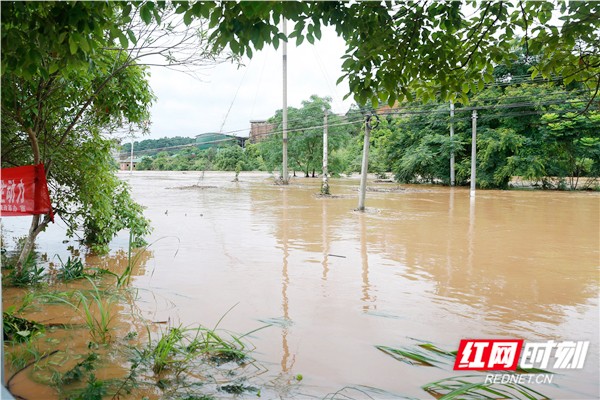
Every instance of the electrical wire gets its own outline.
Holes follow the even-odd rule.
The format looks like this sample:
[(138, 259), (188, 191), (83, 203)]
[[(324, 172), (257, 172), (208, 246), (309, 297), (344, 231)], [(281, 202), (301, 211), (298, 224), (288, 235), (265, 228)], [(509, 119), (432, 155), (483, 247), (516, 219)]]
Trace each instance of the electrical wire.
[[(560, 104), (569, 104), (586, 103), (586, 100), (572, 99), (555, 99), (556, 95), (567, 94), (580, 94), (573, 91), (552, 92), (552, 96), (541, 97), (537, 102), (530, 101), (499, 104), (485, 105), (483, 100), (481, 105), (475, 105), (468, 107), (461, 107), (455, 108), (455, 121), (461, 119), (456, 114), (472, 111), (510, 109), (526, 107), (536, 107)], [(404, 116), (433, 114), (448, 115), (449, 110), (441, 107), (435, 108), (425, 105), (398, 107), (376, 113), (381, 116)], [(136, 153), (153, 153), (208, 144), (215, 144), (232, 141), (249, 140), (249, 137), (233, 135), (233, 137), (200, 143), (192, 143), (184, 145), (169, 146), (158, 148), (140, 150)], [(536, 115), (548, 113), (548, 109), (521, 113), (485, 115), (479, 115), (483, 119), (507, 117), (517, 115)], [(288, 128), (290, 134), (324, 128), (323, 124)], [(348, 118), (361, 116), (365, 112), (359, 109), (342, 114), (329, 114), (333, 116)], [(364, 122), (362, 118), (355, 121), (348, 121), (335, 124), (328, 124), (328, 127), (333, 127), (362, 124)], [(273, 130), (265, 133), (253, 135), (253, 139), (280, 134), (284, 130)], [(223, 132), (222, 135), (231, 136), (236, 133), (246, 132), (248, 128)], [(528, 96), (502, 97), (503, 100), (513, 100), (531, 98)], [(289, 121), (293, 123), (307, 120), (304, 118), (296, 118)], [(321, 106), (314, 104), (306, 108), (310, 110)], [(563, 114), (562, 110), (552, 110), (553, 113)], [(566, 112), (577, 112), (582, 110), (571, 109)], [(129, 154), (128, 150), (119, 154), (124, 155)], [(499, 99), (489, 99), (489, 101), (496, 101)], [(584, 94), (585, 90), (579, 93)]]

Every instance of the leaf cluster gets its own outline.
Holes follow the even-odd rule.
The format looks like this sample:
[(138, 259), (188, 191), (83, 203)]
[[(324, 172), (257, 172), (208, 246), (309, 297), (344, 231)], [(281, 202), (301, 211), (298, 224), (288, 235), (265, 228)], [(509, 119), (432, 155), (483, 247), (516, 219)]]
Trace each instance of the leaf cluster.
[[(306, 40), (311, 43), (320, 38), (323, 27), (332, 25), (347, 45), (340, 81), (348, 78), (351, 93), (360, 105), (370, 100), (376, 106), (381, 102), (391, 106), (402, 101), (443, 99), (468, 102), (468, 95), (481, 91), (493, 78), (494, 67), (515, 60), (512, 50), (515, 41), (524, 48), (527, 57), (538, 57), (539, 65), (532, 70), (532, 75), (563, 75), (568, 83), (573, 80), (584, 82), (593, 90), (600, 87), (600, 50), (597, 39), (600, 28), (600, 4), (596, 2), (556, 2), (547, 0), (526, 2), (451, 1), (441, 2), (298, 2), (178, 2), (177, 10), (188, 24), (196, 17), (210, 20), (211, 38), (216, 49), (230, 48), (234, 54), (252, 56), (253, 49), (260, 50), (266, 45), (277, 47), (282, 40), (296, 39), (296, 46)], [(279, 25), (284, 18), (294, 24), (290, 34), (286, 37)]]

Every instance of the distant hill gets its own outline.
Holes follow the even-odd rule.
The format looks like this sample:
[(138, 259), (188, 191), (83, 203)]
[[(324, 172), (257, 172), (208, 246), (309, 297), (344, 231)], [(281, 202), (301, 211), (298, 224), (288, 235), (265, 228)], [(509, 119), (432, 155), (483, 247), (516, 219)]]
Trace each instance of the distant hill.
[[(168, 138), (166, 137), (158, 139), (147, 139), (139, 141), (134, 141), (134, 150), (135, 152), (147, 150), (157, 150), (169, 147), (186, 145), (194, 143), (196, 140), (195, 136), (194, 138), (186, 137), (181, 137), (177, 136)], [(121, 147), (120, 152), (126, 153), (131, 151), (131, 142), (126, 142)]]

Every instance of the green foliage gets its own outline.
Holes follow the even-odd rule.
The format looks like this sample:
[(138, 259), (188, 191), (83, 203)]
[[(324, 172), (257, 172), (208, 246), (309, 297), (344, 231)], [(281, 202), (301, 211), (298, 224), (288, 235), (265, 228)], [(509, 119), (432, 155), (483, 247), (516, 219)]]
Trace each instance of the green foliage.
[(44, 326), (34, 321), (32, 321), (16, 316), (12, 313), (7, 312), (3, 312), (3, 316), (4, 340), (7, 340), (19, 343), (22, 342), (29, 342), (35, 336), (45, 331)]
[(385, 353), (391, 356), (397, 360), (412, 365), (416, 365), (432, 367), (437, 367), (441, 365), (448, 365), (455, 356), (455, 353), (447, 352), (427, 343), (428, 344), (421, 344), (410, 350), (394, 348), (387, 346), (378, 345), (376, 348)]
[(245, 344), (237, 337), (232, 334), (230, 340), (224, 338), (213, 329), (209, 329), (202, 327), (180, 327), (170, 327), (159, 335), (159, 339), (153, 342), (149, 331), (149, 344), (142, 350), (137, 350), (138, 358), (137, 363), (148, 365), (153, 372), (158, 375), (168, 371), (176, 375), (189, 368), (200, 358), (206, 358), (218, 364), (222, 364), (231, 361), (240, 362), (247, 357)]
[[(511, 177), (518, 176), (534, 181), (542, 181), (550, 177), (566, 178), (585, 176), (595, 176), (600, 158), (594, 145), (588, 147), (585, 143), (593, 143), (598, 140), (598, 130), (600, 115), (596, 110), (578, 114), (574, 110), (583, 108), (587, 101), (586, 93), (579, 90), (568, 90), (563, 86), (544, 84), (523, 84), (506, 87), (503, 91), (494, 90), (485, 91), (475, 99), (499, 106), (497, 110), (486, 111), (478, 121), (478, 130), (481, 134), (478, 140), (478, 184), (484, 187), (495, 187), (506, 188)], [(502, 109), (503, 105), (515, 103), (515, 99), (527, 99), (521, 108)], [(573, 179), (568, 187), (574, 190), (577, 186)]]
[[(210, 170), (235, 171), (239, 168), (240, 171), (256, 170), (260, 170), (264, 169), (264, 162), (259, 151), (258, 145), (247, 143), (245, 148), (242, 148), (236, 144), (222, 145), (217, 148), (213, 147), (206, 149), (200, 149), (195, 146), (186, 147), (182, 149), (166, 149), (152, 156), (145, 156), (136, 168), (139, 170), (161, 170), (192, 171), (197, 170), (201, 171)], [(151, 143), (151, 140), (146, 141)]]
[(62, 262), (59, 256), (61, 263), (57, 276), (59, 280), (68, 281), (84, 278), (89, 275), (85, 273), (85, 268), (80, 258), (74, 257), (75, 258), (68, 257), (66, 262)]
[(10, 272), (8, 275), (8, 281), (11, 286), (19, 287), (34, 286), (39, 285), (45, 279), (45, 269), (37, 264), (34, 253), (30, 253), (27, 258), (21, 269), (15, 268), (11, 268)]
[(58, 387), (71, 384), (75, 382), (79, 382), (83, 380), (88, 374), (96, 368), (96, 364), (98, 360), (98, 354), (92, 352), (87, 355), (83, 360), (77, 363), (74, 367), (62, 374), (55, 374), (53, 377), (53, 384)]
[(90, 291), (89, 298), (80, 290), (74, 292), (75, 301), (72, 301), (61, 296), (51, 295), (45, 296), (50, 300), (65, 304), (69, 306), (80, 313), (89, 331), (91, 337), (94, 342), (104, 344), (110, 342), (111, 338), (110, 330), (110, 326), (114, 317), (111, 308), (114, 302), (112, 298), (105, 293), (101, 293), (98, 288), (88, 276), (87, 278), (94, 290)]
[[(487, 383), (483, 382), (485, 375), (469, 375), (465, 376), (446, 378), (424, 385), (423, 389), (436, 398), (449, 400), (457, 398), (462, 399), (479, 399), (502, 398), (529, 400), (540, 400), (549, 398), (542, 394), (524, 385), (517, 383)], [(456, 359), (456, 351), (446, 351), (430, 343), (421, 343), (410, 348), (396, 348), (379, 345), (375, 347), (399, 361), (419, 367), (436, 367), (450, 371)], [(516, 373), (551, 373), (544, 370), (526, 370), (518, 368)]]
[(207, 19), (212, 30), (211, 38), (217, 51), (228, 47), (235, 54), (252, 56), (253, 52), (271, 44), (275, 49), (285, 37), (280, 30), (281, 18), (287, 18), (292, 27), (289, 39), (295, 39), (297, 46), (306, 40), (310, 43), (320, 39), (323, 26), (333, 26), (340, 37), (345, 39), (347, 47), (340, 79), (348, 78), (351, 93), (359, 104), (364, 104), (370, 99), (376, 107), (380, 102), (392, 105), (397, 101), (418, 99), (426, 102), (439, 96), (443, 101), (452, 100), (468, 101), (468, 94), (481, 91), (494, 78), (493, 72), (495, 65), (508, 64), (517, 59), (512, 52), (515, 42), (524, 49), (526, 57), (536, 57), (538, 64), (529, 73), (547, 78), (553, 75), (563, 75), (567, 84), (572, 81), (584, 82), (591, 90), (600, 82), (597, 34), (600, 24), (600, 4), (596, 2), (556, 2), (547, 0), (517, 3), (480, 1), (462, 2), (317, 2), (225, 2), (179, 3), (177, 11), (188, 25), (194, 17)]
[(27, 340), (23, 343), (20, 343), (11, 347), (9, 342), (4, 341), (5, 349), (5, 359), (10, 365), (13, 370), (19, 370), (26, 367), (28, 365), (34, 364), (40, 361), (44, 357), (48, 355), (43, 353), (39, 350), (39, 343), (35, 340)]
[[(107, 133), (126, 125), (143, 127), (148, 119), (150, 106), (154, 98), (147, 81), (147, 70), (141, 66), (125, 51), (113, 51), (117, 44), (126, 48), (129, 41), (124, 31), (131, 21), (131, 3), (72, 3), (64, 2), (24, 3), (2, 3), (2, 43), (8, 50), (2, 52), (2, 167), (44, 163), (55, 213), (67, 223), (69, 235), (83, 228), (85, 243), (104, 251), (108, 243), (121, 228), (130, 227), (140, 239), (149, 231), (148, 221), (144, 219), (140, 207), (130, 198), (126, 186), (116, 179), (111, 152), (115, 145)], [(17, 265), (21, 264), (35, 238), (51, 220), (47, 217), (37, 222), (34, 216), (33, 228)]]
[[(134, 142), (134, 151), (138, 152), (142, 152), (147, 155), (151, 155), (153, 153), (149, 150), (155, 150), (157, 152), (164, 148), (179, 146), (185, 146), (196, 142), (195, 138), (175, 136), (177, 137), (167, 137), (156, 139), (147, 139)], [(127, 142), (121, 146), (121, 152), (127, 154), (131, 151), (131, 143)]]
[[(533, 182), (541, 182), (544, 188), (577, 189), (580, 177), (598, 177), (600, 172), (600, 138), (597, 128), (600, 124), (600, 115), (596, 110), (577, 114), (574, 110), (584, 108), (588, 93), (576, 84), (569, 88), (559, 84), (540, 83), (519, 79), (513, 85), (506, 82), (526, 65), (528, 69), (535, 63), (521, 60), (510, 65), (500, 65), (496, 74), (498, 81), (483, 90), (470, 101), (483, 108), (478, 113), (477, 128), (478, 133), (477, 184), (483, 188), (508, 188), (512, 178), (518, 176)], [(385, 177), (390, 171), (397, 181), (405, 183), (433, 183), (450, 184), (450, 156), (455, 155), (456, 185), (467, 185), (470, 178), (471, 110), (456, 106), (454, 121), (449, 121), (449, 104), (432, 102), (426, 105), (411, 103), (403, 104), (396, 113), (383, 114), (378, 127), (371, 132), (369, 172)], [(177, 163), (182, 162), (186, 169), (194, 169), (193, 163), (201, 163), (201, 167), (235, 171), (256, 169), (279, 170), (282, 160), (281, 110), (270, 120), (278, 125), (273, 133), (257, 144), (249, 144), (245, 150), (236, 146), (200, 151), (185, 149), (173, 156), (166, 152), (159, 153), (151, 164), (159, 169), (177, 169)], [(303, 103), (302, 108), (289, 110), (289, 128), (288, 155), (290, 170), (304, 172), (304, 177), (321, 170), (322, 161), (322, 127), (324, 110), (329, 108), (329, 100), (314, 96)], [(360, 171), (364, 135), (361, 123), (366, 115), (375, 111), (368, 103), (365, 107), (353, 106), (344, 117), (329, 115), (329, 172), (335, 176)], [(449, 133), (451, 122), (454, 126), (454, 137), (450, 138)]]
[(102, 64), (96, 66), (96, 54), (109, 47), (117, 40), (127, 45), (127, 39), (118, 27), (131, 21), (130, 14), (131, 6), (124, 3), (87, 2), (75, 3), (60, 2), (56, 3), (44, 2), (27, 3), (23, 2), (3, 2), (1, 7), (2, 19), (2, 75), (10, 74), (26, 80), (54, 77), (68, 74), (76, 69), (102, 67)]
[[(306, 177), (315, 175), (316, 171), (321, 171), (323, 151), (323, 135), (324, 113), (331, 109), (331, 98), (322, 98), (312, 94), (310, 99), (302, 102), (302, 108), (298, 109), (292, 107), (288, 108), (288, 157), (290, 169), (303, 172)], [(257, 146), (268, 170), (277, 170), (282, 163), (282, 110), (278, 110), (275, 116), (268, 121), (277, 124), (276, 133), (271, 135), (267, 139), (260, 142)], [(329, 133), (328, 150), (331, 153), (344, 146), (348, 141), (352, 129), (347, 125), (341, 125), (342, 118), (336, 115), (330, 115), (328, 119)], [(340, 168), (331, 170), (337, 173)]]
[[(597, 177), (600, 163), (599, 149), (600, 137), (597, 128), (600, 124), (600, 115), (596, 110), (578, 114), (575, 110), (584, 108), (587, 100), (586, 92), (576, 88), (570, 90), (560, 85), (519, 82), (513, 85), (492, 85), (473, 98), (473, 102), (483, 108), (478, 112), (477, 129), (477, 185), (483, 188), (508, 188), (512, 178), (518, 176), (533, 182), (543, 182), (544, 187), (559, 187), (561, 180), (563, 189), (577, 189), (578, 177)], [(406, 115), (382, 121), (378, 129), (372, 132), (370, 171), (378, 173), (390, 170), (399, 182), (423, 182), (449, 184), (449, 161), (451, 153), (455, 155), (457, 185), (467, 184), (470, 174), (471, 110), (465, 113), (460, 106), (456, 108), (454, 123), (455, 134), (452, 141), (448, 135), (450, 123), (448, 105), (433, 103), (425, 106), (418, 106), (418, 112), (412, 112), (410, 104), (400, 111)], [(557, 177), (559, 184), (555, 183), (548, 177)], [(510, 69), (504, 69), (503, 74), (510, 73)]]
[(105, 382), (97, 380), (94, 374), (89, 374), (87, 381), (87, 385), (83, 389), (68, 397), (69, 400), (102, 400), (106, 395), (108, 391)]
[(549, 398), (539, 392), (524, 385), (516, 383), (506, 383), (498, 384), (482, 382), (482, 376), (476, 375), (468, 375), (470, 376), (451, 377), (436, 381), (423, 386), (424, 390), (436, 398), (447, 400), (458, 399), (481, 399), (498, 398), (530, 400), (541, 400)]
[(239, 146), (235, 145), (231, 145), (220, 149), (217, 153), (215, 160), (214, 165), (217, 170), (230, 171), (235, 171), (239, 164), (241, 170), (245, 168), (243, 168), (244, 162), (244, 153), (243, 149)]

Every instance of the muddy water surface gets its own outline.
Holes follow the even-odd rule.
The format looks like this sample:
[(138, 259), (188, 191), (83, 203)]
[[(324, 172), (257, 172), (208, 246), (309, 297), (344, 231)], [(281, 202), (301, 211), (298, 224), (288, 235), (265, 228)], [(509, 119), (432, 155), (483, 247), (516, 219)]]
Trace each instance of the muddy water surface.
[[(335, 198), (319, 198), (319, 180), (297, 178), (288, 187), (276, 186), (267, 174), (241, 174), (239, 182), (232, 182), (233, 173), (172, 173), (142, 172), (120, 175), (131, 184), (135, 198), (144, 206), (154, 228), (148, 253), (132, 281), (137, 293), (136, 307), (147, 320), (214, 326), (232, 306), (219, 327), (243, 333), (268, 324), (272, 325), (251, 335), (255, 359), (267, 370), (259, 378), (264, 382), (291, 382), (298, 373), (304, 378), (290, 389), (289, 397), (315, 396), (320, 399), (347, 386), (365, 386), (412, 398), (431, 398), (419, 387), (430, 382), (457, 374), (440, 369), (406, 365), (376, 349), (375, 345), (408, 347), (427, 341), (447, 350), (456, 350), (462, 338), (520, 338), (530, 341), (589, 340), (590, 346), (584, 370), (562, 371), (551, 385), (535, 385), (536, 390), (557, 398), (598, 398), (599, 288), (599, 195), (592, 193), (509, 191), (479, 191), (475, 200), (470, 199), (468, 190), (371, 182), (366, 214), (353, 211), (357, 204), (357, 179), (345, 178), (330, 182)], [(50, 252), (61, 252), (60, 228), (39, 242)], [(127, 246), (123, 236), (115, 241), (114, 248)], [(93, 262), (111, 264), (115, 257)]]

